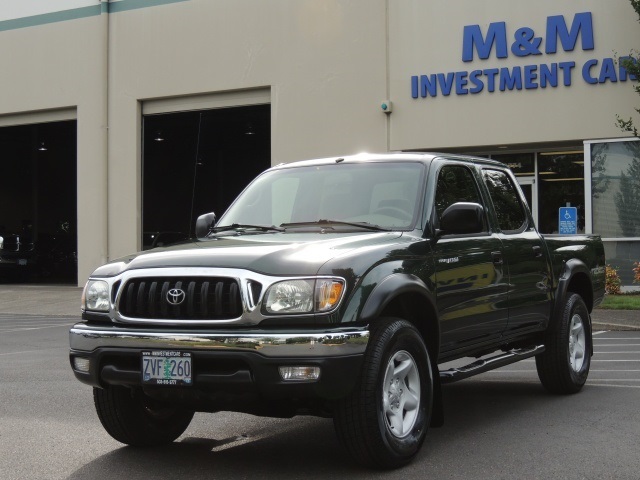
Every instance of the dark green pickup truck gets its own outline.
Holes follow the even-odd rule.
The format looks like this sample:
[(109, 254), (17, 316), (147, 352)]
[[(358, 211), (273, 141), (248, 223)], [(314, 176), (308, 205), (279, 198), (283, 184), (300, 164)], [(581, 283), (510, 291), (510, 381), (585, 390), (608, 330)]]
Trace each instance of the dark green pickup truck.
[[(83, 292), (82, 321), (70, 329), (70, 362), (77, 379), (94, 387), (95, 410), (107, 432), (121, 442), (139, 447), (170, 443), (184, 432), (195, 412), (237, 411), (282, 418), (305, 414), (333, 417), (338, 436), (347, 451), (365, 465), (389, 468), (405, 464), (419, 451), (429, 426), (441, 426), (444, 416), (440, 385), (534, 356), (540, 380), (548, 391), (560, 394), (577, 393), (587, 380), (593, 348), (590, 312), (604, 298), (605, 252), (598, 236), (540, 236), (513, 175), (503, 164), (485, 159), (433, 154), (382, 154), (306, 161), (273, 167), (252, 182), (217, 222), (213, 213), (198, 218), (195, 240), (115, 260), (93, 272)], [(470, 357), (465, 367), (443, 368), (442, 363)]]

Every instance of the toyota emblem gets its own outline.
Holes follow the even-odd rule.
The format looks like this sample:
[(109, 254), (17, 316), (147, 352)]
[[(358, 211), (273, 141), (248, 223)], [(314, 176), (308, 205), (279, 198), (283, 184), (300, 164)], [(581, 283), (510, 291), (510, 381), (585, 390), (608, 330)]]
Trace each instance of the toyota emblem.
[(181, 304), (185, 300), (186, 294), (182, 289), (175, 288), (168, 291), (166, 298), (168, 303), (176, 306)]

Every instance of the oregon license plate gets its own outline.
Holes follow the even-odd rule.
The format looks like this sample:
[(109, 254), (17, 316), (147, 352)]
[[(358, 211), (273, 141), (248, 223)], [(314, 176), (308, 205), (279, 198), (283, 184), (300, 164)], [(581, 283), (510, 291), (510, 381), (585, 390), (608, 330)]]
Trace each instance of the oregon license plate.
[(142, 351), (142, 380), (143, 384), (178, 386), (185, 385), (192, 385), (192, 360), (191, 353), (187, 352), (164, 350), (154, 351)]

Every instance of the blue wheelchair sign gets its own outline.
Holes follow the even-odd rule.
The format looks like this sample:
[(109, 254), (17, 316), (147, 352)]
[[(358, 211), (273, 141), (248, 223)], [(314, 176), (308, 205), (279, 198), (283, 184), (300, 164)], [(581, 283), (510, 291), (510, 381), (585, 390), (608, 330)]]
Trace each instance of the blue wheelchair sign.
[(559, 215), (558, 230), (559, 234), (568, 235), (573, 235), (578, 233), (577, 222), (577, 207), (560, 207), (559, 210)]

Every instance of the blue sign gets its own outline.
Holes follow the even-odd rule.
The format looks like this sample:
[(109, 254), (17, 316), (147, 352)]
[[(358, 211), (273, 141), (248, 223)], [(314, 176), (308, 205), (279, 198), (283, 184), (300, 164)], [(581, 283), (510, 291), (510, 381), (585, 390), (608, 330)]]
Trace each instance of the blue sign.
[(577, 207), (561, 207), (559, 210), (559, 215), (558, 230), (559, 234), (566, 235), (574, 235), (578, 233), (577, 222)]

